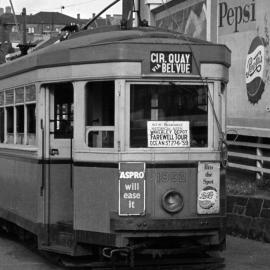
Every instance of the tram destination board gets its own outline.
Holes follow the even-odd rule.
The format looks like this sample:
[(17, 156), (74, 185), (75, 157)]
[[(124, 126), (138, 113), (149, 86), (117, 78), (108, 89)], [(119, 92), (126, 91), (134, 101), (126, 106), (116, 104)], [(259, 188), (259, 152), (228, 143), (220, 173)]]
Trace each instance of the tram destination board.
[(119, 215), (122, 216), (140, 215), (144, 215), (145, 211), (145, 163), (141, 162), (120, 162), (119, 165)]
[(179, 74), (180, 75), (188, 75), (192, 73), (192, 54), (189, 52), (173, 52), (163, 51), (165, 52), (157, 51), (152, 51), (150, 54), (150, 72), (153, 73), (176, 74), (175, 75)]

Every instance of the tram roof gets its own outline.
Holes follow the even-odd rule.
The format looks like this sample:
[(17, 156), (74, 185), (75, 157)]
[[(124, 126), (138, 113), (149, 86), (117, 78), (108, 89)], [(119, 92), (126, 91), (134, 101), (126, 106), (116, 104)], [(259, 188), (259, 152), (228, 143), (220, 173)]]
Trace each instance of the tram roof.
[(230, 50), (224, 45), (216, 44), (197, 39), (191, 38), (186, 35), (161, 29), (149, 27), (136, 28), (129, 30), (121, 30), (120, 27), (112, 27), (108, 29), (89, 30), (76, 33), (69, 39), (35, 51), (25, 56), (16, 59), (0, 66), (0, 79), (6, 78), (14, 75), (41, 68), (92, 63), (109, 62), (139, 62), (148, 57), (149, 51), (188, 51), (193, 53), (196, 58), (198, 63), (218, 63), (228, 67), (230, 66)]

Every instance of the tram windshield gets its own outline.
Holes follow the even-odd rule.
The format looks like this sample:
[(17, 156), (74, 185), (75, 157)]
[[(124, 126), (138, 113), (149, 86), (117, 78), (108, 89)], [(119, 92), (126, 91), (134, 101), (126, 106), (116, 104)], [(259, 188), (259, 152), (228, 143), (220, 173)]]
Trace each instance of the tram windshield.
[(188, 122), (190, 138), (189, 147), (208, 147), (208, 89), (206, 86), (198, 85), (184, 85), (168, 84), (164, 85), (152, 84), (132, 84), (130, 90), (130, 147), (134, 148), (143, 147), (147, 147), (148, 143), (147, 134), (147, 122), (152, 121), (163, 121), (169, 123), (173, 123), (170, 121), (183, 121)]

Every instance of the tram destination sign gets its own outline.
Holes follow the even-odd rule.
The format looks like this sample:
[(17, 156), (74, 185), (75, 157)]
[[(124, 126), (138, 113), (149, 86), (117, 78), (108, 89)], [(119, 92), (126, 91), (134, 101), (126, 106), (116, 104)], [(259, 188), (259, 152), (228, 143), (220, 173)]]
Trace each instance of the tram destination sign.
[(119, 216), (145, 215), (145, 163), (141, 162), (120, 162), (119, 165)]
[(153, 73), (173, 74), (176, 75), (180, 74), (183, 75), (187, 75), (192, 73), (192, 54), (189, 52), (174, 52), (162, 51), (164, 52), (158, 51), (152, 51), (150, 54), (150, 72)]

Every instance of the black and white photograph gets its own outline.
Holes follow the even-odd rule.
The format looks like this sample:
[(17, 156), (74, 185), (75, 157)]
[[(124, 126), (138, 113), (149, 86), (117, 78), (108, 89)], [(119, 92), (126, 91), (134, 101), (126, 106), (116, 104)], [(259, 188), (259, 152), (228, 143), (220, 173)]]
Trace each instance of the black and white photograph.
[(270, 0), (265, 0), (0, 0), (0, 270), (218, 270), (269, 270), (270, 264)]

